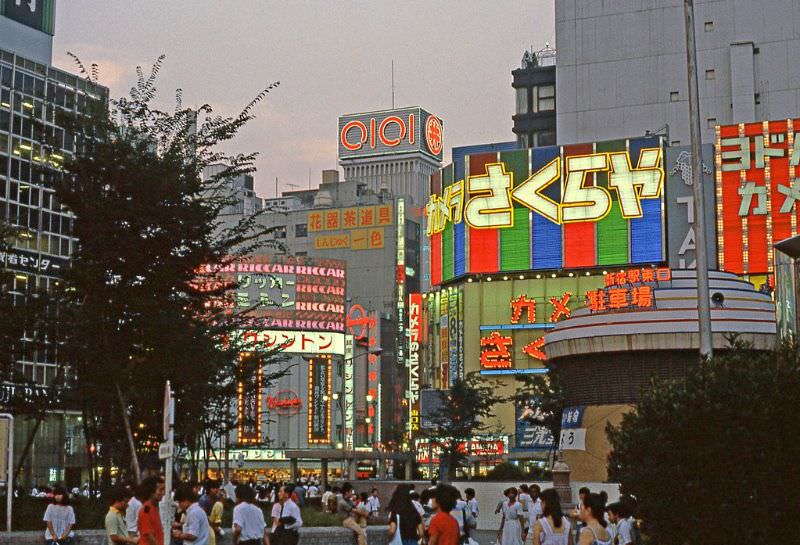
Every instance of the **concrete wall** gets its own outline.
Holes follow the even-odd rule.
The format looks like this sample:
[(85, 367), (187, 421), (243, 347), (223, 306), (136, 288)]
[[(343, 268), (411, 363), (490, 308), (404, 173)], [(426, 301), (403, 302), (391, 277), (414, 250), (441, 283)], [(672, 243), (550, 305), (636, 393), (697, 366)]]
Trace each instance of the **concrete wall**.
[[(338, 527), (324, 527), (322, 528), (303, 528), (300, 532), (300, 542), (304, 545), (356, 545), (355, 535), (352, 531)], [(44, 543), (43, 532), (37, 531), (35, 532), (24, 532), (0, 533), (0, 545), (40, 545)], [(75, 545), (106, 545), (107, 541), (105, 536), (105, 532), (97, 530), (76, 531)], [(367, 532), (369, 545), (385, 545), (387, 528), (382, 526), (367, 527)], [(226, 529), (226, 534), (223, 539), (217, 539), (217, 545), (231, 545), (231, 531)]]
[[(688, 144), (688, 94), (682, 0), (643, 0), (636, 2), (585, 0), (560, 0), (556, 2), (557, 82), (557, 128), (560, 145), (634, 136), (669, 125), (670, 143)], [(793, 117), (800, 106), (800, 65), (793, 61), (792, 52), (800, 48), (800, 27), (794, 22), (800, 14), (800, 3), (796, 0), (699, 0), (695, 2), (700, 108), (704, 143), (713, 143), (713, 123), (726, 124)]]

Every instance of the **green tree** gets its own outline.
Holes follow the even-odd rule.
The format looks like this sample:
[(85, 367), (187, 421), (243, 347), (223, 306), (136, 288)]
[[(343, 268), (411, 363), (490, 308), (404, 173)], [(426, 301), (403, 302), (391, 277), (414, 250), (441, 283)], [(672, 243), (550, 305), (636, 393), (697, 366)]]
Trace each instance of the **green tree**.
[(557, 450), (561, 429), (561, 422), (562, 414), (565, 404), (563, 389), (557, 371), (552, 371), (546, 375), (535, 374), (531, 375), (517, 375), (516, 379), (518, 383), (514, 399), (515, 403), (534, 409), (532, 413), (527, 418), (530, 423), (539, 425), (547, 429), (553, 439), (552, 451)]
[[(138, 67), (138, 80), (127, 98), (91, 102), (85, 114), (61, 121), (77, 142), (77, 153), (63, 162), (64, 177), (55, 184), (59, 198), (76, 216), (74, 233), (80, 242), (65, 278), (70, 311), (66, 352), (75, 372), (75, 384), (85, 405), (87, 441), (99, 447), (103, 467), (130, 467), (135, 480), (140, 476), (139, 455), (160, 440), (162, 396), (165, 380), (170, 380), (176, 393), (176, 440), (193, 450), (204, 445), (199, 427), (212, 400), (233, 396), (238, 354), (243, 348), (235, 332), (247, 326), (248, 314), (233, 312), (229, 293), (236, 283), (223, 278), (219, 269), (265, 245), (269, 231), (258, 227), (255, 216), (246, 217), (233, 225), (223, 225), (218, 217), (224, 208), (235, 202), (229, 189), (232, 178), (254, 171), (254, 154), (229, 154), (219, 151), (219, 144), (230, 141), (253, 116), (254, 109), (278, 83), (267, 86), (236, 116), (217, 116), (207, 104), (196, 108), (183, 108), (179, 89), (173, 112), (153, 107), (162, 55), (147, 78)], [(225, 170), (204, 178), (204, 169), (211, 164), (225, 164)], [(77, 60), (83, 75), (88, 73)]]
[(457, 470), (467, 459), (466, 449), (471, 441), (476, 435), (490, 431), (492, 427), (488, 422), (494, 415), (493, 408), (506, 399), (497, 394), (500, 387), (499, 382), (485, 379), (477, 372), (470, 372), (462, 379), (455, 380), (450, 389), (441, 392), (441, 403), (432, 415), (432, 428), (427, 431), (431, 446), (440, 450), (440, 476), (449, 480), (455, 479)]
[(734, 341), (730, 350), (715, 353), (715, 358), (693, 365), (683, 379), (654, 382), (633, 411), (625, 415), (619, 426), (606, 428), (613, 449), (609, 457), (609, 478), (620, 482), (624, 492), (635, 495), (639, 503), (639, 516), (644, 519), (651, 542), (666, 545), (785, 542), (796, 530), (798, 511), (796, 497), (800, 484), (800, 475), (793, 466), (800, 457), (800, 442), (794, 417), (797, 400), (800, 396), (800, 362), (797, 347), (785, 346), (771, 352), (756, 351), (743, 342)]

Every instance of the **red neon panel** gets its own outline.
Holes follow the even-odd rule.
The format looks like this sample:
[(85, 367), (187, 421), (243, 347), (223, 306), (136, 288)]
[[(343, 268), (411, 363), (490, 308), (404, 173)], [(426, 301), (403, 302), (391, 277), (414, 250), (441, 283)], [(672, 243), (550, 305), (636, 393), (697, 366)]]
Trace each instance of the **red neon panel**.
[[(469, 228), (469, 271), (475, 273), (493, 273), (499, 271), (499, 229), (475, 229)], [(486, 165), (498, 161), (497, 153), (485, 153), (469, 156), (469, 175), (479, 175), (485, 172)]]
[[(741, 273), (743, 269), (743, 246), (741, 222), (738, 215), (739, 203), (738, 189), (739, 185), (739, 173), (735, 171), (722, 171), (722, 214), (724, 249), (724, 262), (720, 264), (724, 270)], [(727, 126), (720, 129), (721, 138), (738, 137), (738, 130), (736, 126)]]
[(430, 256), (431, 278), (431, 283), (434, 285), (438, 285), (442, 283), (442, 237), (441, 233), (435, 233), (430, 239)]
[[(778, 192), (778, 185), (786, 185), (785, 182), (790, 180), (788, 152), (786, 157), (778, 158), (773, 157), (770, 161), (771, 178), (770, 197), (770, 212), (772, 219), (772, 239), (774, 244), (784, 239), (791, 237), (791, 214), (781, 214), (780, 209), (786, 197)], [(770, 132), (776, 133), (786, 133), (788, 129), (788, 125), (786, 121), (770, 122)]]
[[(591, 267), (597, 265), (596, 244), (596, 222), (578, 222), (563, 224), (563, 264), (564, 268), (579, 267)], [(579, 155), (590, 154), (594, 151), (592, 144), (581, 144), (577, 145), (564, 146), (564, 157)], [(594, 185), (594, 174), (589, 174), (585, 185)]]

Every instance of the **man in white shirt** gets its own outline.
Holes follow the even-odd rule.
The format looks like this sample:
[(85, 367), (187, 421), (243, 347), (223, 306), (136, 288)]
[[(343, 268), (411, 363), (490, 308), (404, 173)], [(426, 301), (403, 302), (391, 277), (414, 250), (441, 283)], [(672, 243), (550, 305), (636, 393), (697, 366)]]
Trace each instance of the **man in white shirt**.
[(125, 514), (125, 520), (129, 536), (134, 537), (138, 537), (138, 514), (143, 504), (135, 494), (129, 501)]
[(377, 488), (373, 488), (370, 495), (367, 500), (367, 508), (369, 512), (370, 516), (377, 516), (380, 511), (380, 501)]
[(283, 485), (278, 491), (278, 501), (281, 505), (279, 517), (277, 519), (273, 518), (273, 532), (281, 524), (285, 530), (298, 532), (303, 523), (300, 509), (297, 505), (291, 498), (294, 489), (292, 485)]
[(321, 500), (323, 512), (329, 512), (328, 505), (329, 500), (333, 495), (330, 485), (326, 485), (325, 490), (322, 496), (322, 500)]
[(198, 503), (198, 494), (191, 486), (183, 485), (176, 491), (174, 499), (178, 504), (180, 509), (185, 512), (185, 520), (181, 529), (175, 529), (172, 533), (173, 538), (180, 540), (191, 545), (209, 545), (210, 535), (210, 527), (206, 513)]
[(474, 519), (478, 519), (479, 515), (479, 506), (478, 501), (476, 498), (476, 491), (472, 488), (465, 489), (465, 494), (468, 507), (471, 514)]
[(269, 545), (266, 533), (266, 524), (262, 510), (255, 503), (255, 495), (253, 489), (246, 485), (239, 485), (235, 487), (236, 505), (233, 511), (233, 529), (232, 540), (234, 545)]

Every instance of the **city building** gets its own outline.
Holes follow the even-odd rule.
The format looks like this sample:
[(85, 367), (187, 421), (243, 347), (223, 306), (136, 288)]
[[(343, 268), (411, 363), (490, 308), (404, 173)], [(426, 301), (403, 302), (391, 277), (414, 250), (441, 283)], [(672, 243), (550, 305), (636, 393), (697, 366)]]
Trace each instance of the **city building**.
[(556, 118), (556, 51), (548, 46), (537, 52), (526, 50), (522, 58), (521, 67), (512, 71), (512, 86), (515, 90), (516, 104), (513, 120), (513, 131), (516, 136), (519, 147), (551, 146), (557, 144)]
[[(51, 66), (52, 39), (55, 3), (51, 0), (37, 2), (4, 0), (0, 5), (0, 186), (0, 218), (16, 230), (17, 236), (11, 249), (0, 256), (0, 264), (13, 274), (13, 289), (19, 298), (36, 289), (48, 289), (57, 283), (77, 242), (72, 233), (73, 216), (58, 202), (53, 187), (60, 166), (75, 150), (75, 143), (58, 124), (58, 114), (80, 114), (90, 101), (107, 101), (108, 89)], [(20, 485), (64, 482), (71, 486), (79, 485), (86, 477), (86, 451), (80, 413), (62, 390), (66, 368), (56, 346), (26, 347), (26, 341), (21, 341), (19, 368), (26, 380), (25, 384), (7, 382), (2, 385), (4, 405), (9, 408), (28, 403), (50, 403), (53, 408), (42, 421), (19, 414), (15, 421), (15, 443), (19, 452), (26, 448), (28, 453), (23, 463)], [(39, 124), (47, 129), (50, 149), (45, 148), (34, 132), (34, 126)]]
[[(555, 3), (558, 56), (556, 91), (558, 142), (562, 144), (654, 134), (668, 134), (669, 144), (689, 145), (688, 93), (683, 1), (679, 0), (649, 0), (642, 2), (591, 2), (568, 0)], [(753, 2), (734, 0), (696, 0), (695, 5), (695, 27), (702, 141), (714, 144), (716, 126), (795, 117), (800, 107), (798, 88), (800, 69), (791, 54), (800, 42), (800, 27), (793, 22), (800, 13), (800, 6), (792, 0)]]
[[(224, 216), (231, 215), (242, 215), (249, 216), (258, 212), (264, 208), (264, 200), (256, 195), (254, 188), (254, 179), (252, 175), (248, 174), (241, 174), (226, 181), (230, 185), (228, 196), (235, 202), (222, 210), (220, 215)], [(223, 172), (226, 168), (224, 164), (209, 165), (204, 171), (203, 176), (207, 178)]]

